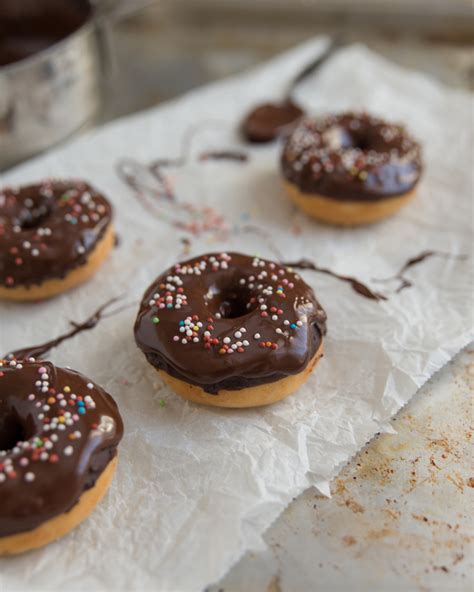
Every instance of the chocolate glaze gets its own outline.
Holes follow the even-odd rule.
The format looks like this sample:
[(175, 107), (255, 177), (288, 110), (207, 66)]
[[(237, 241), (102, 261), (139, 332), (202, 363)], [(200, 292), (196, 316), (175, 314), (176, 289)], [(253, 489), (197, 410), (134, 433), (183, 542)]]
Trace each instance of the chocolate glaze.
[(374, 292), (366, 285), (355, 278), (339, 274), (327, 268), (318, 266), (313, 262), (307, 259), (302, 259), (295, 262), (285, 262), (281, 264), (296, 269), (310, 270), (329, 275), (346, 283), (348, 283), (355, 292), (371, 300), (387, 300), (387, 297), (380, 293)]
[(0, 537), (32, 530), (47, 521), (70, 510), (77, 502), (84, 491), (92, 487), (109, 462), (115, 457), (117, 446), (123, 435), (123, 425), (116, 403), (105, 391), (74, 370), (55, 367), (50, 361), (16, 361), (0, 361)]
[(86, 0), (1, 0), (0, 5), (0, 66), (8, 65), (33, 55), (57, 43), (81, 27), (91, 16), (91, 6)]
[(365, 113), (345, 113), (338, 115), (331, 115), (321, 119), (305, 119), (294, 131), (286, 142), (281, 159), (282, 172), (286, 180), (295, 185), (302, 191), (309, 194), (315, 193), (330, 198), (347, 201), (373, 201), (402, 195), (414, 189), (422, 173), (421, 150), (419, 144), (400, 126), (391, 124)]
[(38, 184), (0, 190), (0, 286), (9, 287), (38, 285), (51, 278), (62, 278), (72, 269), (86, 263), (89, 255), (104, 234), (112, 219), (112, 209), (107, 199), (89, 185), (81, 181), (48, 180)]
[(284, 102), (278, 103), (267, 103), (259, 105), (250, 111), (245, 117), (241, 125), (241, 130), (243, 135), (246, 140), (252, 143), (266, 143), (272, 141), (282, 134), (289, 133), (297, 124), (305, 112), (297, 105), (290, 100), (285, 100)]
[(107, 308), (118, 300), (118, 298), (112, 298), (100, 307), (87, 319), (83, 323), (77, 324), (71, 322), (73, 328), (69, 331), (53, 339), (41, 344), (27, 347), (8, 353), (5, 357), (8, 359), (12, 358), (19, 359), (26, 359), (32, 357), (37, 358), (41, 358), (63, 342), (72, 338), (81, 332), (93, 329), (100, 321), (104, 317), (119, 312), (122, 308), (111, 312), (106, 315), (104, 314)]
[(275, 381), (289, 375), (301, 372), (314, 356), (326, 331), (326, 315), (317, 301), (311, 288), (293, 270), (266, 260), (236, 253), (211, 253), (177, 264), (158, 277), (146, 291), (135, 324), (135, 340), (152, 365), (186, 382), (200, 386), (208, 393), (215, 394), (222, 389), (235, 390)]

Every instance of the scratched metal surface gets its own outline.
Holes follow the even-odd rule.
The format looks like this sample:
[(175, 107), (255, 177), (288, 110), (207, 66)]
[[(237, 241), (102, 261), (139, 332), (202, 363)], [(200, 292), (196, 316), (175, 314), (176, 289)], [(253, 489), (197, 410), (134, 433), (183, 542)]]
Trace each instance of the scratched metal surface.
[(270, 592), (304, 592), (312, 590), (409, 591), (473, 590), (473, 539), (474, 475), (472, 448), (473, 424), (474, 349), (470, 347), (460, 354), (421, 389), (410, 403), (391, 423), (398, 434), (385, 434), (378, 437), (354, 458), (333, 483), (333, 499), (325, 499), (311, 489), (295, 500), (264, 537), (269, 549), (264, 553), (246, 555), (219, 584), (210, 588), (209, 592), (265, 591)]

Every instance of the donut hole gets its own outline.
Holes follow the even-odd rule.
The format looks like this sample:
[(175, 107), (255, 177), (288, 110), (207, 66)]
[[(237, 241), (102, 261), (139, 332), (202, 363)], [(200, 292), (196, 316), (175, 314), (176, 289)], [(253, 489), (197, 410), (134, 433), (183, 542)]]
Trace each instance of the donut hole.
[(341, 135), (341, 140), (342, 148), (354, 148), (358, 149), (362, 151), (367, 151), (372, 149), (373, 139), (370, 135), (367, 130), (356, 130), (358, 131), (350, 130), (342, 130)]
[(368, 136), (366, 135), (359, 135), (354, 138), (353, 144), (352, 144), (354, 148), (358, 148), (362, 151), (366, 151), (371, 149), (371, 142)]
[(49, 203), (41, 203), (36, 207), (31, 209), (27, 208), (22, 208), (18, 218), (18, 224), (22, 230), (31, 230), (39, 227), (48, 219), (52, 212), (52, 205)]
[(10, 410), (4, 413), (3, 414), (0, 406), (0, 452), (7, 452), (16, 446), (18, 442), (22, 442), (30, 438), (30, 431), (21, 419), (15, 410)]
[(236, 285), (238, 286), (228, 286), (220, 288), (214, 285), (209, 291), (207, 297), (208, 303), (214, 314), (219, 314), (221, 318), (234, 319), (245, 316), (257, 308), (257, 303), (256, 299), (253, 295), (252, 291), (244, 286)]

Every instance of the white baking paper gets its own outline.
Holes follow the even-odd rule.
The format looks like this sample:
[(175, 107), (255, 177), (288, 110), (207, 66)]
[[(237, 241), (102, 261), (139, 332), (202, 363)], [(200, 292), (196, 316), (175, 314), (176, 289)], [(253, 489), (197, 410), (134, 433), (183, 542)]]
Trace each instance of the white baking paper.
[[(471, 261), (433, 257), (407, 272), (414, 286), (379, 303), (366, 299), (332, 277), (303, 271), (329, 315), (324, 358), (304, 387), (288, 400), (267, 408), (244, 410), (213, 410), (186, 403), (166, 388), (134, 344), (132, 328), (137, 304), (55, 349), (50, 356), (56, 364), (73, 366), (104, 386), (118, 401), (126, 426), (117, 475), (108, 495), (87, 522), (59, 542), (25, 556), (0, 560), (0, 590), (134, 590), (199, 591), (220, 578), (245, 551), (263, 548), (262, 534), (295, 496), (312, 485), (327, 493), (330, 480), (347, 460), (377, 432), (389, 429), (388, 421), (413, 395), (419, 387), (472, 337)], [(275, 249), (290, 261), (304, 256), (341, 273), (357, 276), (376, 289), (392, 292), (398, 284), (375, 284), (371, 279), (392, 276), (409, 257), (429, 248), (453, 254), (470, 253), (472, 210), (472, 132), (468, 124), (472, 102), (466, 94), (446, 88), (421, 74), (400, 69), (361, 46), (346, 48), (297, 88), (297, 99), (313, 114), (344, 109), (364, 109), (407, 124), (423, 143), (426, 167), (417, 198), (398, 215), (382, 223), (357, 229), (339, 229), (318, 224), (294, 209), (279, 184), (277, 146), (248, 147), (242, 144), (236, 131), (241, 116), (259, 100), (278, 97), (294, 74), (324, 48), (324, 39), (308, 43), (247, 74), (198, 90), (176, 101), (96, 130), (1, 177), (2, 184), (27, 182), (50, 176), (84, 177), (108, 195), (114, 204), (120, 244), (95, 278), (86, 285), (48, 302), (36, 304), (0, 304), (1, 325), (0, 352), (47, 340), (67, 329), (69, 320), (82, 321), (109, 297), (124, 294), (124, 303), (136, 303), (154, 276), (184, 256), (183, 236), (191, 239), (190, 255), (221, 248), (276, 258)], [(183, 136), (190, 126), (206, 120), (189, 149), (194, 160), (181, 169), (169, 170), (180, 198), (198, 207), (211, 206), (224, 214), (231, 231), (222, 240), (211, 233), (193, 237), (146, 211), (116, 174), (115, 163), (126, 156), (143, 163), (179, 154)], [(195, 157), (204, 150), (243, 149), (251, 156), (249, 162), (198, 162)], [(176, 211), (160, 206), (171, 218)]]

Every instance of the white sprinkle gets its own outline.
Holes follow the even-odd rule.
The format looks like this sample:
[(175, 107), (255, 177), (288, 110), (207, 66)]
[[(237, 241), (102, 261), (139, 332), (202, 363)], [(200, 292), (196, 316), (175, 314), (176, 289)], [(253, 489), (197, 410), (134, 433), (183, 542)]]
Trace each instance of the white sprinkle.
[(73, 454), (74, 450), (72, 446), (67, 446), (64, 450), (64, 454), (67, 456), (71, 456)]
[(254, 339), (258, 340), (258, 339), (262, 338), (261, 337), (260, 333), (255, 333), (254, 335)]
[(24, 477), (26, 482), (33, 482), (35, 479), (35, 474), (31, 472), (27, 472)]

